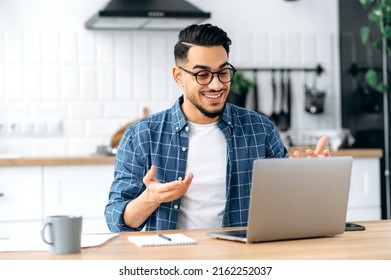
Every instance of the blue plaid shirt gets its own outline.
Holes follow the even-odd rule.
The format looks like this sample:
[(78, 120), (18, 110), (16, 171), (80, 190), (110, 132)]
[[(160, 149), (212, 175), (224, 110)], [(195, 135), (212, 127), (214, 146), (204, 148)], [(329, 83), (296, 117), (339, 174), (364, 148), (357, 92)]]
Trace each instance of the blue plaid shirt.
[[(127, 128), (121, 140), (117, 151), (114, 177), (109, 195), (109, 200), (105, 210), (106, 221), (110, 230), (114, 232), (140, 230), (145, 226), (145, 230), (168, 230), (175, 229), (181, 205), (181, 199), (161, 204), (140, 228), (130, 228), (125, 225), (123, 215), (126, 205), (141, 194), (145, 189), (143, 178), (153, 163), (157, 168), (156, 179), (163, 183), (185, 178), (187, 159), (189, 127), (186, 119), (181, 110), (180, 106), (183, 100), (182, 95), (171, 108), (143, 119)], [(288, 153), (274, 124), (266, 117), (250, 110), (227, 103), (224, 111), (217, 124), (226, 139), (228, 151), (227, 156), (226, 191), (227, 199), (222, 223), (222, 227), (247, 226), (253, 162), (257, 158), (278, 158), (287, 157)]]

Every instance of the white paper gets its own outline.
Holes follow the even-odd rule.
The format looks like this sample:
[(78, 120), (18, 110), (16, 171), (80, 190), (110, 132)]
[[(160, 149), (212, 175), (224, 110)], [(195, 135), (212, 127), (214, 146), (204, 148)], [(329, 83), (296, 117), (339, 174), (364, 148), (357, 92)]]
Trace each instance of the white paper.
[[(49, 245), (43, 242), (40, 237), (13, 237), (15, 238), (0, 239), (0, 252), (33, 251), (45, 251), (49, 250)], [(82, 235), (81, 245), (83, 249), (84, 248), (98, 246), (103, 244), (112, 238), (116, 237), (119, 234), (115, 233), (116, 234), (88, 234)]]

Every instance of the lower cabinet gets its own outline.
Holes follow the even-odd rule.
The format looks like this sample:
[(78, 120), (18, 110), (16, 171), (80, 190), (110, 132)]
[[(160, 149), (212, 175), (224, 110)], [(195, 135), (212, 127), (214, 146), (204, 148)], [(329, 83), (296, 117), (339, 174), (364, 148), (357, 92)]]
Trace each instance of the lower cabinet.
[(32, 230), (38, 230), (40, 226), (43, 215), (42, 205), (42, 176), (41, 167), (2, 167), (0, 170), (0, 237), (6, 237), (12, 235), (25, 235)]
[(104, 210), (108, 200), (109, 191), (113, 177), (114, 169), (112, 165), (81, 165), (79, 166), (48, 166), (43, 168), (43, 185), (44, 201), (43, 212), (45, 216), (54, 215), (79, 215), (83, 216), (83, 233), (92, 233), (109, 232), (104, 217)]
[(347, 221), (379, 220), (381, 219), (381, 205), (380, 182), (380, 160), (377, 158), (354, 158), (353, 162), (351, 182), (347, 216)]
[(108, 199), (109, 191), (113, 177), (114, 167), (109, 165), (83, 165), (61, 166), (15, 167), (0, 167), (0, 237), (39, 235), (46, 216), (53, 215), (83, 215), (83, 233), (98, 233), (109, 232), (104, 217), (104, 209)]

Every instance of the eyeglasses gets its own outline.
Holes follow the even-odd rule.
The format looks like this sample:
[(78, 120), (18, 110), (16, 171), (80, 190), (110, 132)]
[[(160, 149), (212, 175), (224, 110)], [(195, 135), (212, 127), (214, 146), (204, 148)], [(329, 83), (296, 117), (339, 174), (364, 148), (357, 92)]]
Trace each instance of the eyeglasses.
[(181, 69), (187, 73), (195, 77), (196, 80), (198, 84), (202, 85), (206, 85), (212, 82), (213, 79), (216, 74), (218, 78), (221, 83), (226, 83), (230, 82), (233, 78), (237, 70), (236, 70), (234, 66), (228, 63), (229, 67), (228, 67), (216, 72), (212, 72), (208, 70), (202, 70), (198, 72), (192, 72), (180, 66), (177, 66)]

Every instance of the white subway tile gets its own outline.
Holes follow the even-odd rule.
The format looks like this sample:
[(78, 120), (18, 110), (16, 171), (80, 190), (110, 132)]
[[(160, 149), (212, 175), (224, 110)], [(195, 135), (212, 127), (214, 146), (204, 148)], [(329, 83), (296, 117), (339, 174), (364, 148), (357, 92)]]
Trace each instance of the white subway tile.
[(23, 93), (24, 99), (30, 101), (34, 100), (35, 101), (39, 101), (42, 97), (41, 76), (41, 68), (40, 66), (32, 65), (26, 65), (23, 70)]
[(301, 47), (300, 34), (295, 33), (293, 34), (285, 34), (284, 37), (284, 41), (285, 43), (283, 47), (284, 54), (285, 60), (284, 66), (289, 67), (289, 66), (293, 67), (297, 67), (300, 65), (301, 61)]
[(80, 89), (81, 99), (84, 100), (96, 100), (97, 98), (97, 80), (96, 75), (97, 77), (97, 71), (96, 67), (92, 66), (82, 66), (80, 69)]
[(133, 68), (133, 81), (135, 81), (133, 84), (133, 91), (132, 89), (133, 95), (135, 100), (144, 100), (149, 99), (149, 93), (150, 85), (153, 81), (155, 77), (151, 77), (150, 73), (149, 68), (144, 66), (143, 67), (139, 66), (141, 67), (137, 67)]
[(113, 67), (111, 66), (99, 66), (98, 69), (98, 99), (101, 100), (112, 100), (114, 97), (114, 74)]
[(4, 68), (0, 66), (0, 100), (4, 100)]
[(42, 91), (44, 100), (59, 100), (60, 98), (60, 74), (59, 67), (57, 66), (45, 66), (43, 67), (42, 78)]
[(236, 59), (238, 62), (239, 60), (241, 65), (248, 66), (253, 64), (253, 61), (251, 56), (252, 52), (251, 51), (252, 41), (253, 39), (250, 32), (237, 32), (236, 37), (235, 35), (236, 41)]
[(0, 138), (0, 154), (11, 154), (23, 156), (30, 156), (32, 152), (32, 146), (31, 139), (27, 138), (21, 138), (3, 137), (5, 138)]
[(114, 32), (114, 36), (115, 52), (114, 51), (115, 59), (115, 63), (118, 64), (125, 65), (129, 65), (131, 62), (131, 55), (133, 51), (131, 43), (131, 37), (129, 32), (124, 31)]
[(53, 119), (57, 120), (59, 119), (63, 119), (68, 116), (67, 115), (67, 106), (65, 103), (55, 102), (47, 102), (43, 103), (34, 103), (31, 105), (32, 109), (32, 117), (37, 119), (41, 119), (48, 120)]
[(169, 75), (168, 69), (164, 67), (155, 67), (151, 69), (150, 68), (151, 77), (150, 82), (150, 86), (151, 98), (154, 100), (165, 100), (167, 97), (167, 79)]
[(302, 52), (301, 56), (303, 65), (308, 65), (315, 64), (317, 59), (317, 44), (316, 35), (314, 34), (303, 34), (301, 37), (301, 52)]
[(89, 120), (98, 118), (102, 118), (104, 116), (103, 105), (100, 103), (83, 103), (77, 102), (79, 103), (73, 103), (69, 110), (69, 117), (75, 119), (80, 119)]
[(131, 86), (132, 82), (132, 74), (130, 66), (117, 66), (115, 70), (115, 99), (118, 100), (130, 100), (132, 96)]
[(27, 63), (40, 63), (41, 61), (41, 34), (39, 30), (25, 30), (23, 34), (23, 52), (24, 62)]
[(270, 59), (270, 63), (275, 67), (284, 67), (285, 56), (284, 51), (284, 46), (285, 42), (283, 34), (279, 33), (274, 33), (270, 34), (269, 46), (268, 48), (270, 51), (269, 55)]
[(5, 33), (5, 53), (4, 57), (6, 62), (9, 63), (22, 63), (22, 32), (19, 30), (6, 30)]
[(150, 61), (149, 57), (150, 53), (148, 50), (149, 50), (149, 39), (148, 35), (144, 32), (140, 32), (138, 33), (133, 33), (133, 41), (132, 39), (133, 45), (133, 51), (134, 49), (133, 56), (133, 63), (138, 66), (144, 66), (149, 65), (149, 61)]
[(61, 31), (60, 36), (60, 52), (61, 62), (65, 64), (74, 64), (78, 62), (78, 41), (77, 33), (73, 31)]
[(5, 100), (10, 101), (21, 101), (22, 99), (22, 69), (21, 65), (7, 65), (7, 68), (5, 72), (4, 81), (5, 86), (4, 89)]
[(32, 156), (50, 156), (48, 157), (57, 156), (67, 156), (68, 154), (68, 143), (67, 139), (50, 138), (44, 139), (46, 138), (41, 138), (43, 139), (38, 139), (33, 141), (32, 150)]
[(63, 125), (64, 133), (64, 137), (70, 138), (73, 137), (84, 137), (86, 133), (86, 125), (84, 120), (71, 120), (67, 119), (69, 120), (64, 120)]
[(168, 55), (173, 55), (173, 51), (168, 52), (166, 46), (166, 34), (161, 32), (151, 32), (150, 37), (149, 43), (150, 47), (149, 49), (150, 55), (150, 64), (153, 65), (158, 65), (160, 66), (166, 64)]
[(97, 59), (98, 63), (107, 64), (112, 63), (113, 61), (113, 37), (114, 37), (112, 32), (99, 32), (98, 30), (97, 37)]
[(269, 45), (269, 37), (267, 33), (262, 33), (254, 32), (252, 35), (252, 46), (251, 53), (252, 61), (251, 65), (255, 67), (263, 67), (270, 64), (269, 59), (269, 52), (270, 54)]
[(104, 106), (105, 110), (104, 114), (105, 118), (110, 118), (112, 119), (117, 118), (130, 121), (131, 120), (137, 118), (141, 116), (139, 113), (137, 104), (133, 102), (106, 102)]
[(84, 64), (89, 63), (94, 63), (96, 60), (96, 35), (95, 31), (88, 30), (84, 30), (80, 32), (79, 33), (79, 46), (80, 58), (80, 62)]
[(73, 66), (64, 66), (61, 70), (61, 91), (62, 99), (65, 100), (76, 100), (80, 99), (79, 90), (79, 72), (77, 67)]
[(4, 34), (3, 30), (0, 30), (0, 65), (4, 63)]
[(8, 102), (6, 103), (0, 103), (0, 120), (7, 119), (29, 119), (31, 115), (31, 108), (29, 103), (12, 102)]
[(116, 132), (120, 127), (119, 126), (117, 121), (101, 120), (95, 120), (93, 121), (87, 121), (86, 125), (87, 137), (104, 137), (107, 139), (111, 139), (111, 138)]
[(42, 54), (43, 62), (48, 63), (59, 63), (59, 32), (55, 30), (44, 30), (42, 34)]
[[(97, 147), (103, 145), (107, 146), (108, 145), (108, 141), (104, 141), (103, 142), (101, 138), (89, 138), (85, 139), (70, 139), (69, 148), (69, 152), (70, 156), (80, 156), (84, 155), (86, 156), (95, 155), (97, 151)], [(101, 143), (104, 142), (104, 144)]]

